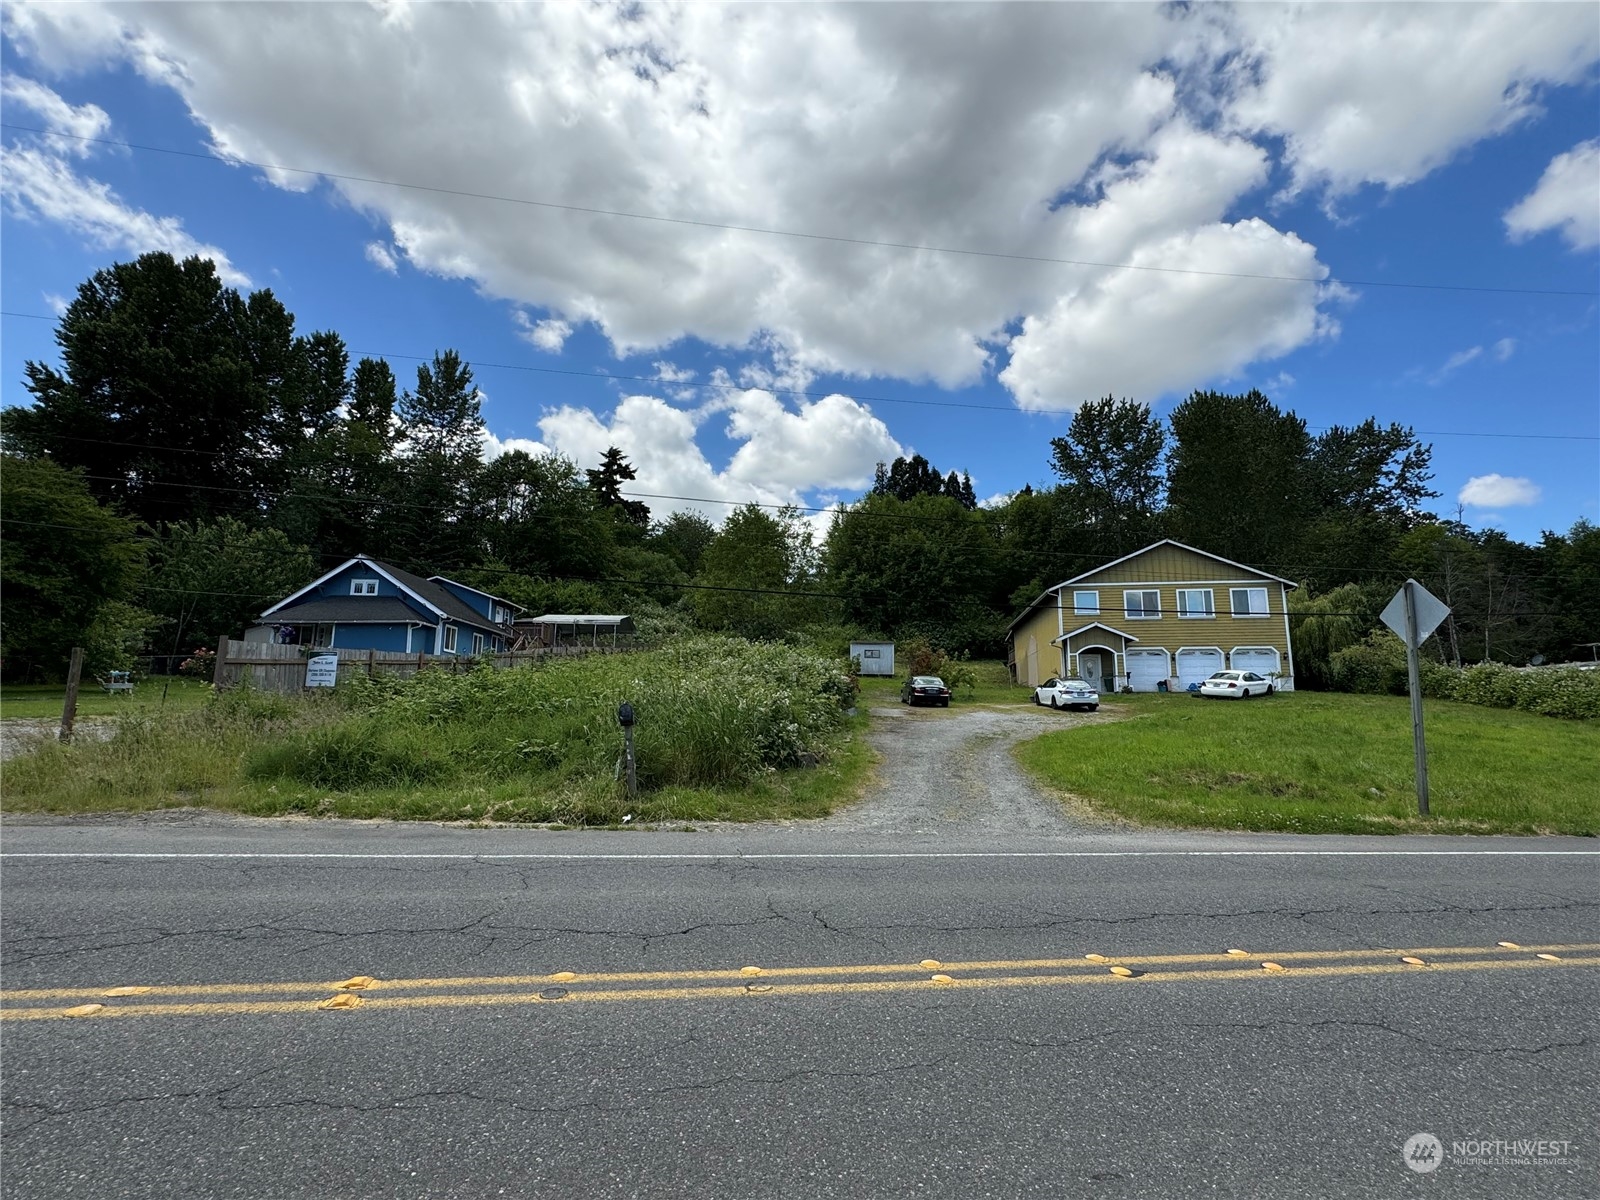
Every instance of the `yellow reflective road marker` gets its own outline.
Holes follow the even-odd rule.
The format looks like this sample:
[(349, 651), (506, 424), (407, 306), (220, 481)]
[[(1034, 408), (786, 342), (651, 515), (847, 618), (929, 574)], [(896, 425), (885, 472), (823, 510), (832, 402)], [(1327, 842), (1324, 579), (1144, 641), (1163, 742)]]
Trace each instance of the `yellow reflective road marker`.
[(940, 984), (950, 984), (954, 982), (953, 978), (946, 974), (935, 974), (930, 977), (932, 982)]
[(334, 985), (338, 989), (350, 991), (358, 991), (372, 987), (377, 982), (372, 976), (355, 976)]
[(1519, 944), (1511, 941), (1500, 941), (1496, 944), (1501, 948), (1512, 949), (1519, 949), (1522, 947)]
[(1089, 953), (1083, 957), (1088, 961), (1099, 963), (1106, 963), (1110, 961), (1109, 957), (1096, 953)]
[(98, 1003), (89, 1003), (64, 1010), (63, 1015), (70, 1017), (84, 1017), (93, 1015), (103, 1010), (107, 1007)]
[(122, 986), (109, 989), (103, 994), (107, 997), (124, 997), (147, 994), (153, 990), (151, 986)]
[(547, 976), (549, 980), (557, 982), (570, 982), (578, 978), (577, 973), (570, 971), (559, 971)]
[(1260, 964), (1263, 970), (1269, 972), (1282, 972), (1287, 969), (1283, 966), (1275, 962), (1268, 961), (1264, 961)]
[(1128, 978), (1134, 976), (1134, 972), (1129, 968), (1119, 965), (1114, 965), (1109, 968), (1110, 973), (1119, 977)]
[(937, 969), (943, 965), (941, 961), (929, 958), (922, 960), (919, 964), (920, 968), (932, 970)]
[(748, 993), (771, 993), (775, 988), (770, 984), (750, 983), (745, 985), (745, 991)]
[(1427, 965), (1424, 959), (1413, 956), (1402, 956), (1399, 961), (1412, 965)]
[(1227, 955), (1231, 957), (1249, 957), (1248, 952), (1242, 949), (1231, 948), (1226, 951)]
[(363, 998), (352, 992), (341, 992), (318, 1003), (317, 1008), (322, 1010), (351, 1009), (361, 1006), (363, 1002)]
[(1543, 960), (1557, 962), (1562, 961), (1559, 956), (1549, 953), (1539, 953), (1534, 956)]
[(748, 965), (740, 968), (740, 975), (746, 977), (754, 977), (759, 976), (763, 973), (763, 969), (758, 966)]

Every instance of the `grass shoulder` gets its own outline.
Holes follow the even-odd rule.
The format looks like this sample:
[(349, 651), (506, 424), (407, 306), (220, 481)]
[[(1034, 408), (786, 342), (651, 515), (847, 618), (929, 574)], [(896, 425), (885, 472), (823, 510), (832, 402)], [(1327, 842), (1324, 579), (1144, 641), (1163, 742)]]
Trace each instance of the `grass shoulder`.
[(1131, 719), (1047, 734), (1017, 748), (1018, 760), (1046, 786), (1087, 798), (1107, 812), (1145, 825), (1313, 833), (1439, 833), (1600, 835), (1600, 722), (1563, 720), (1444, 701), (1427, 701), (1425, 715), (1430, 781), (1430, 818), (1417, 816), (1409, 708), (1405, 698), (1316, 693), (1289, 693), (1251, 701), (1200, 701), (1186, 695), (1108, 696), (1102, 711), (1123, 712)]

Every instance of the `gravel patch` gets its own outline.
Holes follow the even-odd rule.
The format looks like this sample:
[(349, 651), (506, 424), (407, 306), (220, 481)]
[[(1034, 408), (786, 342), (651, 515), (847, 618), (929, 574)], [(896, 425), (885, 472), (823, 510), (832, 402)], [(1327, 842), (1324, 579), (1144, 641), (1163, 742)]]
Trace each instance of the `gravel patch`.
[(1051, 731), (1118, 719), (1105, 714), (1071, 714), (1034, 709), (957, 711), (874, 707), (868, 741), (882, 756), (877, 782), (858, 804), (809, 826), (823, 833), (868, 837), (890, 834), (935, 836), (940, 838), (995, 835), (1053, 837), (1100, 833), (1123, 824), (1091, 814), (1086, 808), (1041, 789), (1016, 763), (1011, 752), (1018, 743)]
[[(0, 721), (0, 761), (8, 760), (20, 754), (30, 752), (44, 742), (56, 740), (60, 726), (60, 718), (11, 718)], [(90, 718), (76, 721), (74, 727), (75, 736), (109, 741), (115, 730), (115, 720)]]

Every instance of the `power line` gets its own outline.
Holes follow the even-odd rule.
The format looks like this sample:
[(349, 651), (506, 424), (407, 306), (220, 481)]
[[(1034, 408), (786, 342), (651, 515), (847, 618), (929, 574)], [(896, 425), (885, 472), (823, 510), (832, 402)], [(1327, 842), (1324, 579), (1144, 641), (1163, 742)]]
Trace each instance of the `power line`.
[[(825, 391), (706, 382), (671, 385), (711, 390), (740, 392), (758, 390), (777, 395), (822, 399), (837, 395), (860, 404), (891, 404), (994, 412), (1015, 415), (1038, 416), (1064, 415), (1058, 410), (1033, 410), (1011, 405), (991, 405), (845, 392), (835, 389)], [(464, 364), (474, 369), (492, 369), (590, 379), (602, 382), (637, 382), (668, 384), (658, 376), (620, 374), (464, 359)], [(1415, 436), (1573, 441), (1600, 441), (1600, 435), (1554, 434), (1467, 431), (1413, 430)], [(347, 349), (350, 355), (431, 363), (431, 356), (352, 348)], [(109, 441), (104, 443), (188, 453), (223, 455), (227, 452)], [(0, 309), (0, 317), (55, 321), (58, 317)], [(1309, 432), (1324, 432), (1337, 426), (1306, 425)], [(77, 438), (84, 441), (96, 441), (100, 439)]]
[(1222, 271), (1076, 259), (854, 237), (679, 217), (674, 217), (539, 200), (263, 162), (206, 152), (163, 147), (0, 122), (0, 128), (140, 151), (272, 171), (546, 209), (688, 227), (857, 246), (1074, 267), (1326, 285), (1495, 294), (1592, 297), (1600, 293), (1589, 291), (1348, 279), (1330, 276), (1323, 278)]

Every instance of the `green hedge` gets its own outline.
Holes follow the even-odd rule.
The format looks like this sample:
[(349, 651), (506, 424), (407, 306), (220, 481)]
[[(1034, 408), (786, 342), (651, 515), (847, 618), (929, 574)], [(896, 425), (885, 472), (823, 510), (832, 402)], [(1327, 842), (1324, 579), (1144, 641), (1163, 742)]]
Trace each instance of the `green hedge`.
[[(1600, 718), (1600, 672), (1560, 667), (1520, 670), (1494, 661), (1457, 669), (1425, 658), (1419, 663), (1423, 695), (1490, 707), (1513, 708), (1548, 716), (1571, 719)], [(1406, 656), (1403, 644), (1393, 635), (1380, 630), (1361, 643), (1337, 652), (1332, 659), (1332, 679), (1337, 690), (1368, 694), (1406, 694), (1408, 688)]]

